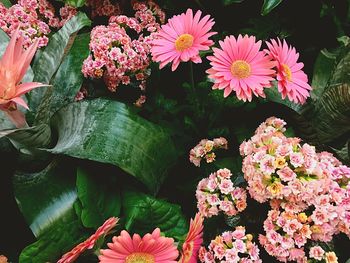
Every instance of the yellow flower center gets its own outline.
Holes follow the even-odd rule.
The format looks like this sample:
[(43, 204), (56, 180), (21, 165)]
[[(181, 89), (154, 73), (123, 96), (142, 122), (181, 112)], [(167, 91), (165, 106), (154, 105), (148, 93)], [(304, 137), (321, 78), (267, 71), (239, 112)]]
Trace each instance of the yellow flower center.
[(176, 39), (175, 43), (175, 47), (177, 51), (181, 51), (181, 52), (191, 47), (192, 47), (194, 38), (192, 35), (188, 34), (182, 34)]
[(153, 255), (146, 253), (134, 252), (136, 253), (133, 253), (128, 256), (127, 257), (125, 263), (155, 263), (155, 259)]
[(237, 60), (232, 63), (230, 70), (233, 76), (237, 78), (242, 79), (247, 78), (251, 73), (251, 69), (250, 65), (246, 62), (242, 60)]
[(16, 91), (16, 73), (14, 70), (3, 67), (0, 64), (0, 77), (1, 81), (0, 86), (0, 99), (8, 100), (12, 98), (15, 95)]
[(284, 72), (286, 75), (288, 81), (291, 81), (292, 79), (292, 74), (291, 70), (288, 65), (284, 64), (282, 64), (282, 68)]
[(189, 261), (191, 258), (193, 254), (194, 242), (192, 241), (193, 242), (188, 242), (186, 243), (184, 248), (183, 249), (183, 254), (182, 254), (180, 259), (179, 262), (189, 262)]

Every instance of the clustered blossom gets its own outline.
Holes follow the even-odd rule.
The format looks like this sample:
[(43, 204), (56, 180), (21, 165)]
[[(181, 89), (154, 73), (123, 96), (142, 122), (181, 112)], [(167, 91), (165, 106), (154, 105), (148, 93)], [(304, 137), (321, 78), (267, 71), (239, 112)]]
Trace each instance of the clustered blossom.
[(19, 0), (17, 4), (7, 8), (0, 2), (0, 28), (12, 37), (13, 32), (19, 27), (20, 33), (24, 40), (24, 47), (27, 48), (38, 39), (39, 41), (39, 47), (47, 46), (48, 41), (47, 35), (51, 32), (52, 27), (56, 29), (61, 27), (72, 17), (77, 13), (76, 9), (67, 5), (63, 7), (59, 10), (60, 18), (55, 15), (54, 7), (46, 0)]
[[(146, 80), (150, 74), (149, 63), (150, 65), (150, 55), (151, 43), (160, 26), (157, 20), (157, 14), (151, 10), (156, 8), (154, 4), (150, 9), (145, 3), (136, 2), (133, 6), (136, 12), (135, 17), (128, 17), (124, 15), (114, 16), (110, 17), (108, 26), (97, 26), (92, 30), (91, 35), (90, 47), (91, 53), (83, 64), (82, 71), (85, 77), (96, 78), (103, 78), (109, 90), (114, 92), (120, 84), (128, 85), (132, 82), (138, 83), (141, 90), (145, 90)], [(129, 32), (134, 33), (130, 31), (136, 33), (137, 37), (133, 38)]]
[(252, 241), (252, 234), (245, 234), (245, 227), (239, 226), (233, 231), (227, 231), (218, 236), (210, 243), (208, 251), (203, 247), (200, 249), (199, 256), (200, 261), (206, 263), (214, 263), (218, 262), (229, 263), (251, 263), (255, 262), (257, 263), (261, 263), (262, 261), (259, 256), (259, 249), (257, 245)]
[(230, 178), (232, 176), (231, 171), (225, 168), (226, 169), (221, 169), (214, 173), (210, 174), (208, 178), (202, 179), (198, 184), (196, 192), (197, 204), (199, 211), (204, 217), (210, 217), (214, 215), (218, 215), (220, 211), (229, 216), (233, 216), (245, 209), (247, 205), (246, 200), (247, 196), (246, 191), (242, 188), (234, 186)]
[(189, 159), (195, 166), (199, 167), (202, 159), (203, 158), (205, 159), (207, 163), (210, 163), (214, 161), (216, 157), (214, 151), (220, 149), (228, 149), (228, 143), (226, 139), (222, 137), (218, 137), (220, 138), (214, 138), (213, 140), (203, 139), (192, 149), (190, 150)]
[(342, 232), (350, 237), (350, 168), (344, 165), (330, 153), (326, 152), (317, 153), (314, 147), (302, 142), (299, 138), (287, 138), (284, 134), (286, 122), (273, 116), (260, 125), (251, 139), (241, 144), (240, 149), (241, 154), (244, 158), (242, 167), (251, 197), (260, 202), (269, 201), (272, 208), (264, 224), (265, 236), (260, 236), (260, 241), (270, 255), (276, 256), (280, 261), (291, 260), (303, 262), (305, 256), (304, 245), (310, 240), (324, 242), (330, 242), (335, 234)]
[(121, 8), (119, 2), (114, 2), (114, 3), (109, 0), (87, 0), (85, 4), (91, 8), (91, 17), (93, 18), (97, 16), (108, 16), (106, 17), (115, 16), (121, 14)]

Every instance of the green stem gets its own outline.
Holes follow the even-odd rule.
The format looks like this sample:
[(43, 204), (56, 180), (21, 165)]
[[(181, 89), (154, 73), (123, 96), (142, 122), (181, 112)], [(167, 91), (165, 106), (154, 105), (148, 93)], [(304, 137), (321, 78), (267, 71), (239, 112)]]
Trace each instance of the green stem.
[(191, 92), (193, 97), (195, 110), (196, 115), (198, 116), (200, 112), (199, 106), (199, 102), (195, 85), (194, 76), (193, 63), (191, 60), (189, 63), (190, 70), (189, 75), (190, 73), (190, 80)]

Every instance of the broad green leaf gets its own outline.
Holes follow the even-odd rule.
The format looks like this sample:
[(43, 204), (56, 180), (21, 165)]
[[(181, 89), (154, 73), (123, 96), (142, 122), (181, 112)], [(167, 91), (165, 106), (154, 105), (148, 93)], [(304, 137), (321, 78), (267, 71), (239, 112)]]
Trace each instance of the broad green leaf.
[(37, 115), (36, 122), (40, 122), (47, 123), (49, 117), (60, 108), (71, 102), (73, 102), (76, 95), (80, 89), (83, 81), (83, 75), (81, 71), (82, 65), (89, 53), (90, 33), (84, 33), (76, 37), (72, 46), (56, 73), (51, 82), (52, 86), (48, 88), (39, 107)]
[(58, 111), (53, 117), (53, 126), (58, 134), (57, 146), (47, 151), (57, 154), (63, 154), (78, 158), (113, 164), (119, 167), (128, 173), (134, 176), (146, 185), (148, 189), (155, 193), (158, 190), (166, 175), (168, 169), (174, 162), (176, 158), (176, 153), (174, 145), (167, 132), (158, 126), (136, 115), (129, 107), (122, 103), (104, 99), (95, 99), (72, 103)]
[(222, 0), (223, 5), (228, 6), (236, 3), (240, 3), (244, 1), (245, 0)]
[(13, 4), (9, 1), (11, 0), (0, 0), (1, 3), (7, 8), (11, 7), (12, 5)]
[(73, 203), (77, 200), (77, 195), (75, 185), (75, 177), (76, 169), (67, 161), (61, 161), (55, 160), (40, 172), (32, 173), (16, 172), (13, 180), (16, 199), (21, 210), (32, 231), (36, 237), (40, 237), (48, 229), (55, 226), (55, 222), (65, 216), (68, 211), (73, 209)]
[(326, 50), (322, 50), (318, 56), (315, 63), (313, 75), (312, 84), (311, 99), (316, 100), (321, 97), (322, 94), (325, 89), (329, 83), (331, 76), (331, 74), (336, 64), (336, 57), (331, 57), (327, 55)]
[(154, 197), (138, 192), (125, 191), (123, 194), (123, 208), (125, 216), (125, 227), (128, 231), (143, 234), (151, 232), (158, 227), (166, 236), (175, 238), (179, 240), (186, 234), (188, 229), (186, 220), (181, 211), (181, 207), (178, 205), (172, 204), (162, 200), (156, 199)]
[(265, 93), (268, 100), (276, 103), (284, 105), (298, 113), (300, 112), (302, 107), (301, 106), (300, 104), (297, 104), (288, 100), (288, 98), (282, 99), (281, 94), (279, 93), (277, 88), (276, 85), (275, 86), (267, 89), (265, 89)]
[(346, 262), (346, 263), (350, 263), (350, 257)]
[(341, 84), (327, 89), (316, 105), (315, 113), (314, 124), (317, 130), (319, 138), (321, 142), (326, 143), (331, 141), (344, 134), (350, 130), (350, 84)]
[(5, 136), (10, 139), (10, 140), (16, 148), (25, 152), (29, 150), (29, 151), (37, 148), (48, 147), (51, 142), (51, 130), (49, 126), (45, 124), (26, 128), (7, 130), (0, 131), (0, 138)]
[(121, 205), (121, 199), (119, 185), (116, 181), (114, 175), (101, 174), (93, 173), (78, 167), (77, 176), (77, 182), (76, 182), (78, 197), (81, 204), (80, 208), (81, 210), (77, 212), (81, 217), (81, 221), (85, 227), (98, 229), (96, 228), (103, 224), (105, 220), (112, 216), (119, 217)]
[(71, 6), (78, 7), (82, 7), (84, 4), (85, 6), (86, 0), (64, 0), (65, 3)]
[(27, 263), (50, 262), (55, 262), (65, 253), (73, 248), (73, 246), (82, 241), (87, 237), (84, 233), (83, 228), (80, 223), (78, 218), (74, 211), (70, 209), (65, 214), (55, 221), (49, 229), (44, 232), (36, 242), (26, 247), (22, 252), (19, 259), (19, 263)]
[(281, 0), (264, 0), (264, 1), (261, 11), (261, 15), (265, 16), (266, 15), (269, 13), (275, 8), (283, 1)]
[(344, 161), (349, 162), (350, 160), (350, 140), (346, 142), (344, 146), (340, 149), (339, 150), (334, 148), (333, 149), (340, 158)]
[[(84, 13), (79, 12), (77, 15), (72, 18), (56, 33), (50, 38), (49, 43), (45, 48), (43, 52), (41, 52), (39, 57), (34, 61), (33, 67), (34, 75), (35, 75), (34, 80), (35, 81), (43, 83), (51, 83), (52, 78), (61, 64), (64, 57), (66, 55), (67, 49), (69, 49), (72, 36), (78, 31), (82, 28), (86, 26), (90, 26), (91, 22), (88, 18)], [(31, 92), (31, 96), (29, 98), (29, 106), (34, 112), (40, 103), (43, 97), (46, 89), (36, 89)]]

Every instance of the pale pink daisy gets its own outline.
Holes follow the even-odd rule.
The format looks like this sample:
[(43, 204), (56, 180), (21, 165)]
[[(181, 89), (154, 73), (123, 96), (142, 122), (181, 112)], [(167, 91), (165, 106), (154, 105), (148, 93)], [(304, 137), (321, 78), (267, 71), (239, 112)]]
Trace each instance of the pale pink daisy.
[(210, 31), (215, 22), (212, 20), (208, 14), (201, 19), (202, 11), (197, 11), (195, 16), (190, 8), (186, 12), (175, 16), (168, 20), (168, 23), (162, 26), (159, 32), (157, 39), (153, 40), (152, 57), (155, 62), (160, 62), (160, 68), (163, 68), (168, 63), (172, 62), (172, 71), (175, 71), (181, 61), (185, 62), (192, 61), (195, 63), (201, 63), (201, 59), (199, 55), (199, 51), (209, 50), (209, 48), (214, 42), (208, 38), (217, 33)]
[(312, 88), (308, 83), (308, 78), (306, 74), (301, 70), (304, 66), (304, 64), (300, 62), (298, 64), (299, 53), (297, 53), (294, 47), (289, 46), (284, 39), (282, 44), (279, 38), (276, 40), (271, 40), (271, 43), (267, 42), (266, 43), (268, 47), (267, 53), (271, 58), (277, 62), (277, 72), (278, 90), (281, 94), (284, 100), (287, 96), (290, 101), (303, 104), (310, 95), (310, 91)]
[(142, 238), (137, 234), (135, 234), (131, 237), (127, 231), (123, 230), (118, 237), (113, 237), (112, 242), (107, 244), (109, 249), (100, 250), (99, 262), (104, 263), (108, 263), (112, 262), (117, 263), (134, 263), (138, 262), (151, 263), (177, 263), (176, 259), (178, 256), (178, 251), (172, 238), (162, 237), (160, 234), (160, 229), (156, 228), (151, 234), (147, 234)]
[(197, 213), (194, 219), (195, 220), (191, 219), (190, 228), (185, 241), (182, 247), (182, 252), (181, 257), (179, 261), (179, 263), (196, 263), (198, 260), (198, 256), (199, 250), (203, 242), (203, 218), (200, 213)]
[(212, 56), (207, 57), (212, 67), (206, 71), (214, 82), (213, 89), (224, 89), (224, 97), (226, 97), (233, 91), (235, 91), (238, 98), (244, 101), (252, 101), (252, 95), (265, 97), (264, 88), (271, 86), (270, 82), (273, 80), (273, 76), (275, 72), (272, 68), (275, 66), (275, 62), (273, 62), (267, 57), (263, 51), (260, 51), (261, 41), (256, 42), (255, 36), (244, 36), (239, 35), (237, 39), (233, 36), (227, 36), (224, 40), (219, 42), (221, 48), (213, 48), (214, 52)]

